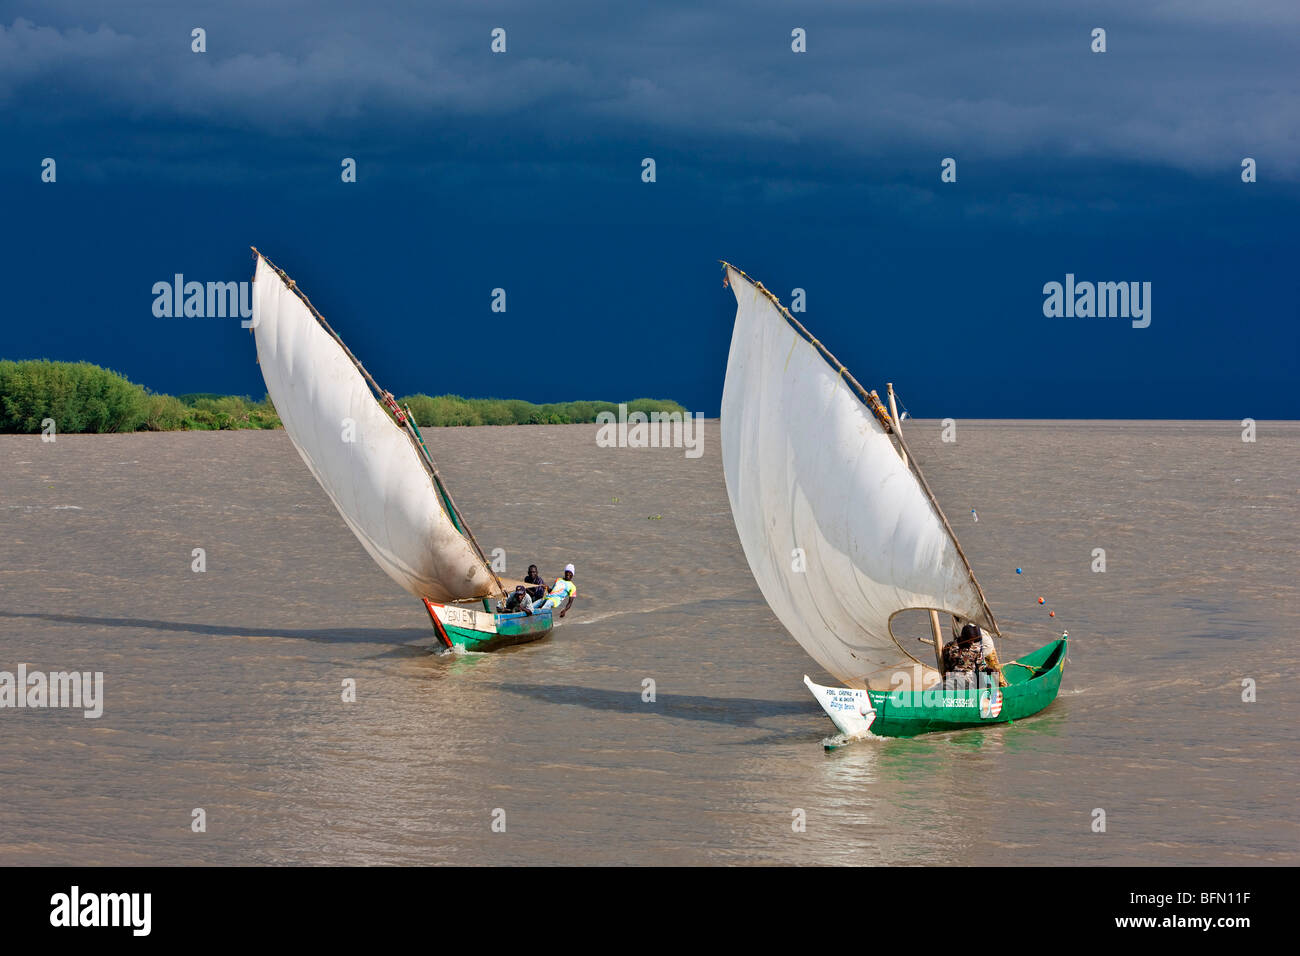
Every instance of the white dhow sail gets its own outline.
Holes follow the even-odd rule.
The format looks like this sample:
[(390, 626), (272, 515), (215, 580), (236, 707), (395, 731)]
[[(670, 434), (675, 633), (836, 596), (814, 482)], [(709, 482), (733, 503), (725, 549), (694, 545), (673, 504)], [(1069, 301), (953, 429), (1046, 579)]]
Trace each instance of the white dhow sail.
[(259, 364), (271, 398), (293, 444), (350, 529), (379, 566), (402, 587), (415, 596), (441, 602), (485, 596), (496, 590), (493, 575), (447, 514), (436, 487), (415, 443), (379, 403), (353, 359), (323, 326), (285, 277), (258, 253), (253, 298), (253, 325)]
[(924, 682), (934, 679), (933, 649), (927, 666), (890, 633), (891, 616), (904, 609), (925, 608), (959, 615), (996, 631), (996, 626), (966, 561), (927, 490), (899, 454), (881, 421), (851, 387), (843, 369), (830, 361), (766, 290), (735, 267), (725, 266), (738, 306), (727, 366), (721, 413), (721, 440), (726, 487), (743, 550), (760, 589), (780, 622), (820, 665), (849, 687), (888, 690), (893, 674), (925, 667)]

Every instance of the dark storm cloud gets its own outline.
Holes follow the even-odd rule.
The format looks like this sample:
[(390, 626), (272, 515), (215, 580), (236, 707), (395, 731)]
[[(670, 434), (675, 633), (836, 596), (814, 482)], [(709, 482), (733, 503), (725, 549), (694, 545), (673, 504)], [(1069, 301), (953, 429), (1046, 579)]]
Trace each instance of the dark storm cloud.
[[(988, 10), (962, 2), (793, 5), (773, 2), (718, 5), (705, 12), (682, 4), (385, 3), (223, 4), (201, 13), (158, 2), (119, 12), (91, 2), (31, 5), (0, 31), (0, 105), (23, 122), (193, 123), (287, 137), (329, 137), (366, 131), (392, 137), (461, 131), (469, 141), (533, 140), (551, 146), (615, 140), (726, 153), (799, 151), (805, 166), (852, 166), (908, 149), (961, 157), (1101, 159), (1167, 165), (1197, 173), (1234, 167), (1244, 155), (1256, 156), (1272, 175), (1300, 176), (1297, 4), (1259, 0), (1230, 6), (1203, 0), (1130, 9), (1126, 2), (1090, 4), (1084, 13), (1026, 1)], [(497, 25), (509, 31), (509, 53), (491, 55), (488, 34)], [(1108, 53), (1089, 52), (1092, 27), (1107, 29)], [(807, 29), (809, 53), (791, 53), (790, 30)], [(208, 53), (190, 53), (190, 29), (206, 29)]]

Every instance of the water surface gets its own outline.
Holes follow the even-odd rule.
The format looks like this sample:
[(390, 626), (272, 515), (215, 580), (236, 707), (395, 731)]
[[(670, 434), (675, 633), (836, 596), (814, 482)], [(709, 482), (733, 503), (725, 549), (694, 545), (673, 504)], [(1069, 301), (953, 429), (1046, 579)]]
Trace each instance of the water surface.
[[(516, 863), (742, 863), (1243, 864), (1300, 862), (1294, 641), (1298, 632), (1300, 424), (1261, 423), (1256, 444), (1243, 443), (1236, 423), (959, 422), (957, 443), (942, 444), (938, 422), (911, 422), (908, 436), (1006, 631), (1004, 658), (1036, 648), (1068, 628), (1073, 640), (1060, 698), (1046, 713), (1011, 726), (858, 744), (827, 756), (819, 743), (834, 730), (800, 683), (803, 674), (831, 682), (780, 627), (755, 589), (730, 519), (713, 421), (702, 459), (675, 449), (598, 449), (593, 425), (428, 430), (427, 438), (484, 548), (505, 548), (511, 574), (536, 561), (548, 576), (575, 562), (580, 601), (549, 641), (491, 655), (435, 657), (426, 612), (371, 564), (281, 432), (136, 434), (117, 436), (0, 436), (0, 669), (104, 671), (105, 715), (89, 721), (78, 711), (0, 710), (0, 864)], [(207, 833), (191, 832), (191, 810), (206, 810)], [(1258, 701), (1242, 703), (1242, 679), (1257, 681)], [(1107, 811), (1107, 833), (1091, 832), (1094, 808)], [(1106, 573), (1092, 572), (1093, 548), (1106, 549)], [(206, 550), (206, 572), (191, 571), (193, 548)], [(357, 703), (342, 702), (343, 680), (356, 680)], [(496, 808), (505, 811), (505, 833), (491, 830)], [(806, 814), (806, 832), (791, 830), (795, 809)], [(655, 681), (655, 702), (642, 701), (644, 680)]]

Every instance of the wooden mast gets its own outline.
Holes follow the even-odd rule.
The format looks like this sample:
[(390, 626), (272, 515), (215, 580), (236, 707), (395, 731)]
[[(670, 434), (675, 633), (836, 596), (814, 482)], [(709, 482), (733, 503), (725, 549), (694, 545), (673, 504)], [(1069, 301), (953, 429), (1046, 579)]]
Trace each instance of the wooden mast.
[[(936, 665), (941, 678), (944, 672), (943, 655), (943, 639), (938, 610), (929, 609), (929, 618), (936, 660)], [(905, 465), (909, 464), (907, 454), (901, 445), (902, 430), (900, 417), (897, 410), (896, 398), (892, 382), (886, 384), (890, 412), (893, 423), (893, 429), (900, 442), (899, 452)]]

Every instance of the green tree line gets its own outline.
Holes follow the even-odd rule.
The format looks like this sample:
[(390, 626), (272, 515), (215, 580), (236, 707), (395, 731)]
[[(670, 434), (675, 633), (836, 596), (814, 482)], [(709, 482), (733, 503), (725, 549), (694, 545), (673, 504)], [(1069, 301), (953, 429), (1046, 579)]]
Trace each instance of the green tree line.
[[(594, 422), (600, 412), (618, 413), (618, 404), (604, 401), (577, 401), (537, 404), (515, 399), (481, 399), (465, 398), (455, 395), (430, 396), (423, 394), (416, 394), (399, 399), (399, 404), (409, 407), (415, 420), (420, 427), (531, 424), (562, 424)], [(629, 412), (685, 412), (684, 407), (672, 400), (638, 399), (626, 403)]]
[(201, 394), (178, 397), (155, 393), (110, 370), (87, 362), (26, 361), (0, 361), (0, 433), (38, 433), (45, 419), (53, 419), (58, 433), (239, 429), (280, 427), (280, 420), (268, 398), (256, 403), (250, 397)]
[[(46, 418), (54, 420), (58, 433), (279, 428), (282, 424), (268, 396), (256, 402), (249, 397), (199, 393), (174, 396), (152, 392), (117, 373), (90, 363), (41, 360), (5, 361), (0, 361), (0, 433), (39, 433)], [(415, 394), (398, 400), (410, 408), (419, 426), (593, 423), (601, 411), (617, 412), (617, 403), (593, 401), (536, 404), (520, 400), (483, 399)], [(630, 411), (684, 412), (677, 402), (640, 398), (627, 404)]]

